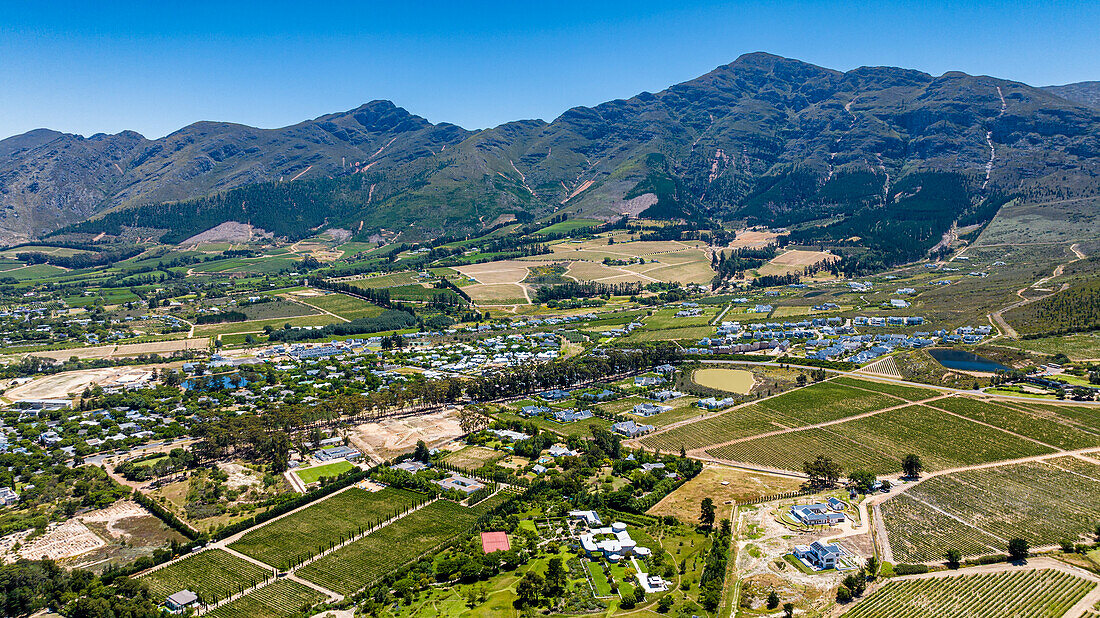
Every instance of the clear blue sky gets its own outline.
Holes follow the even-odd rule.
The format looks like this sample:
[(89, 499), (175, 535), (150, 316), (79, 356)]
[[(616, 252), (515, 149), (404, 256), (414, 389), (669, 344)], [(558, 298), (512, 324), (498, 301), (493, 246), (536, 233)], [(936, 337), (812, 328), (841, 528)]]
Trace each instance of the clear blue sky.
[(845, 71), (863, 65), (895, 65), (940, 74), (953, 69), (1043, 85), (1100, 79), (1100, 2), (925, 1), (825, 2), (573, 2), (360, 1), (343, 3), (271, 0), (259, 3), (146, 0), (142, 2), (0, 2), (0, 138), (42, 126), (86, 135), (132, 129), (156, 138), (196, 120), (223, 120), (273, 128), (386, 98), (434, 122), (448, 121), (473, 129), (521, 118), (552, 119), (568, 108), (660, 89), (698, 76), (747, 52), (766, 51)]

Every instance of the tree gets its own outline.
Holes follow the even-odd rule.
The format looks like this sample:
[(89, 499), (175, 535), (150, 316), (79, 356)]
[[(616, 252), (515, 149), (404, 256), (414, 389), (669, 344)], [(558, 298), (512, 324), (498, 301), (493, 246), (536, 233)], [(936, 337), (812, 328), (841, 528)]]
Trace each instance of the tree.
[(657, 611), (661, 613), (666, 613), (671, 610), (674, 603), (674, 600), (671, 594), (667, 594), (659, 599), (657, 607)]
[(786, 602), (788, 603), (784, 603), (783, 608), (786, 618), (793, 618), (794, 614), (794, 604), (790, 602)]
[(565, 591), (567, 580), (566, 572), (563, 566), (563, 562), (561, 557), (555, 556), (549, 560), (547, 572), (545, 578), (547, 596), (556, 598), (561, 596)]
[(634, 589), (634, 599), (636, 604), (644, 603), (645, 599), (645, 589), (641, 586), (639, 586)]
[(516, 590), (517, 597), (521, 604), (525, 606), (536, 605), (541, 598), (545, 583), (543, 577), (533, 571), (528, 571), (521, 580), (517, 583)]
[(837, 589), (836, 597), (837, 603), (849, 603), (852, 599), (852, 593), (846, 586), (842, 585)]
[(701, 510), (700, 523), (708, 528), (712, 528), (715, 520), (716, 513), (713, 501), (710, 497), (706, 497), (701, 502)]
[(853, 485), (862, 493), (867, 493), (871, 491), (877, 480), (876, 475), (871, 472), (864, 470), (857, 470), (849, 473), (848, 478), (849, 482)]
[(425, 463), (430, 463), (430, 452), (423, 440), (418, 440), (415, 449), (413, 457), (416, 460)]
[(852, 595), (857, 597), (862, 595), (866, 588), (866, 574), (861, 570), (860, 572), (847, 575), (843, 581), (843, 586), (849, 590), (852, 594)]
[(470, 405), (471, 406), (464, 406), (458, 413), (458, 422), (463, 433), (473, 433), (481, 430), (488, 426), (492, 419), (485, 411), (478, 407)]
[(906, 477), (913, 478), (919, 478), (920, 475), (924, 468), (921, 458), (915, 454), (907, 454), (902, 460), (902, 468)]
[(777, 593), (773, 590), (768, 594), (766, 605), (768, 609), (776, 609), (779, 605), (780, 599)]
[(879, 560), (876, 556), (872, 555), (867, 559), (865, 567), (868, 580), (873, 580), (877, 578), (881, 567)]
[(1029, 556), (1030, 550), (1029, 544), (1025, 539), (1019, 538), (1014, 538), (1009, 541), (1008, 546), (1009, 555), (1012, 561), (1020, 561), (1025, 560)]
[(811, 483), (815, 485), (828, 486), (833, 486), (840, 477), (843, 471), (842, 466), (834, 461), (829, 457), (825, 455), (818, 455), (814, 462), (803, 462), (803, 470), (810, 478)]
[(958, 569), (961, 563), (962, 556), (960, 550), (951, 547), (946, 553), (946, 558), (947, 566), (952, 569)]

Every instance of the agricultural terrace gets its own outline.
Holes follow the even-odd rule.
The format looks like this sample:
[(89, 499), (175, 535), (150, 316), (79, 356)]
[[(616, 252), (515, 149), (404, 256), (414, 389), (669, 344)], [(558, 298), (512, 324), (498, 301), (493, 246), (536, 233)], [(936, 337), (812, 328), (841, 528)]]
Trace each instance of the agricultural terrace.
[(186, 589), (193, 591), (208, 603), (227, 597), (257, 584), (274, 575), (274, 573), (218, 548), (193, 554), (169, 565), (140, 576), (141, 581), (147, 584), (153, 599), (163, 599), (176, 592)]
[(348, 595), (361, 589), (391, 571), (418, 558), (470, 529), (480, 516), (505, 499), (500, 493), (470, 508), (445, 500), (437, 500), (358, 540), (345, 546), (297, 571), (299, 576), (341, 594)]
[[(899, 561), (921, 562), (940, 561), (949, 547), (957, 547), (965, 556), (1006, 551), (1008, 539), (1025, 538), (1033, 547), (1053, 545), (1065, 540), (1078, 540), (1093, 531), (1100, 513), (1100, 466), (1079, 458), (1075, 464), (1065, 464), (1066, 456), (1042, 462), (1028, 462), (959, 472), (927, 479), (903, 494), (889, 499), (880, 506), (882, 518), (895, 559)], [(1091, 477), (1063, 468), (1070, 465), (1094, 473)], [(936, 519), (936, 524), (921, 521), (929, 518)]]
[(887, 395), (864, 391), (829, 381), (787, 392), (761, 401), (642, 438), (641, 443), (649, 448), (665, 451), (678, 450), (682, 447), (691, 450), (765, 433), (800, 427), (865, 413), (904, 403), (903, 401)]
[(1030, 618), (1059, 618), (1095, 587), (1096, 583), (1058, 570), (1043, 569), (971, 575), (954, 575), (894, 580), (886, 583), (881, 589), (869, 595), (844, 615), (851, 618), (902, 618), (934, 615), (938, 618), (967, 618), (975, 616), (1026, 616)]
[(281, 579), (204, 614), (212, 618), (282, 618), (301, 614), (310, 607), (326, 599), (326, 596), (311, 588), (293, 580)]
[(1072, 450), (1100, 446), (1100, 424), (1094, 419), (1091, 425), (1086, 425), (1073, 418), (1060, 414), (1057, 406), (1048, 406), (1044, 409), (1013, 407), (967, 398), (951, 397), (928, 404), (977, 421), (990, 424), (1063, 450)]
[(911, 405), (826, 426), (761, 437), (709, 449), (708, 453), (717, 458), (789, 470), (800, 470), (803, 462), (819, 454), (827, 454), (843, 466), (845, 470), (864, 469), (879, 474), (899, 472), (901, 458), (910, 453), (918, 454), (930, 471), (1053, 453), (1055, 449), (999, 429), (962, 418), (940, 410), (918, 405)]
[(370, 526), (384, 520), (424, 499), (422, 495), (398, 489), (386, 488), (374, 493), (353, 487), (296, 512), (251, 530), (229, 546), (236, 551), (281, 569), (289, 569), (290, 562), (313, 556)]
[(718, 368), (703, 368), (695, 371), (692, 376), (692, 381), (701, 386), (739, 394), (746, 394), (751, 390), (754, 383), (754, 376), (750, 371)]

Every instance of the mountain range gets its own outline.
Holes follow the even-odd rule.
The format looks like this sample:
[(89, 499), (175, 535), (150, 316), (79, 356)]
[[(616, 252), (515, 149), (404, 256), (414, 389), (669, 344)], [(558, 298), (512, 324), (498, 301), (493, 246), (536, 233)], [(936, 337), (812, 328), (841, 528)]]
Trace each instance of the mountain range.
[(154, 141), (130, 131), (86, 137), (40, 129), (0, 141), (0, 241), (10, 245), (60, 231), (123, 233), (137, 229), (177, 241), (226, 220), (243, 220), (281, 235), (298, 237), (325, 227), (342, 227), (365, 237), (386, 229), (412, 239), (483, 228), (511, 216), (522, 220), (557, 212), (607, 219), (626, 214), (682, 219), (701, 217), (828, 229), (842, 219), (893, 217), (925, 186), (947, 182), (957, 203), (918, 232), (929, 239), (958, 218), (988, 219), (1009, 196), (1027, 200), (1095, 198), (1100, 187), (1100, 85), (1096, 82), (1039, 88), (1013, 81), (953, 72), (938, 76), (901, 68), (867, 67), (842, 72), (764, 53), (754, 53), (663, 91), (569, 110), (553, 121), (522, 120), (475, 132), (447, 123), (433, 124), (385, 100), (278, 129), (260, 129), (232, 123), (198, 122)]

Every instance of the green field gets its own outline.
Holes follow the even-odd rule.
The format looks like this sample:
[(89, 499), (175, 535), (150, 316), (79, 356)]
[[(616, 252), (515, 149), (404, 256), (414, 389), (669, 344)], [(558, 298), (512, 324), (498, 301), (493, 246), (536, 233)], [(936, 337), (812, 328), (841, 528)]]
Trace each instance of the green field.
[(141, 581), (147, 584), (154, 599), (162, 599), (185, 588), (194, 592), (207, 602), (224, 598), (261, 582), (274, 573), (220, 549), (214, 549), (197, 553), (140, 577)]
[(306, 316), (320, 313), (317, 309), (298, 303), (281, 299), (249, 305), (237, 309), (245, 314), (248, 320), (258, 320)]
[(1093, 423), (1091, 427), (1082, 425), (1053, 411), (1023, 408), (1019, 407), (1015, 408), (967, 398), (951, 397), (931, 403), (932, 406), (952, 412), (980, 422), (984, 422), (1063, 450), (1073, 450), (1100, 445), (1100, 423)]
[(373, 277), (358, 280), (348, 281), (351, 286), (362, 288), (387, 288), (413, 284), (417, 283), (417, 273), (409, 271), (404, 271)]
[(828, 454), (847, 470), (866, 469), (879, 474), (899, 471), (901, 457), (910, 453), (920, 455), (927, 470), (933, 470), (1052, 453), (1053, 449), (997, 429), (966, 420), (936, 409), (913, 405), (824, 427), (791, 432), (749, 440), (708, 450), (709, 454), (723, 459), (791, 470), (800, 470), (803, 462), (819, 454)]
[(861, 380), (845, 376), (841, 376), (831, 380), (831, 382), (875, 391), (910, 401), (919, 401), (940, 395), (942, 392), (931, 389), (866, 380)]
[(307, 485), (316, 482), (323, 476), (334, 477), (342, 473), (355, 468), (353, 464), (345, 460), (341, 460), (332, 463), (306, 468), (297, 469), (293, 472)]
[(934, 616), (938, 618), (1004, 617), (1059, 618), (1095, 587), (1094, 583), (1067, 573), (1049, 569), (1014, 571), (976, 575), (958, 575), (890, 581), (881, 589), (868, 596), (843, 616), (854, 618), (901, 618)]
[(353, 488), (316, 503), (305, 509), (249, 531), (239, 540), (229, 546), (236, 551), (281, 569), (286, 569), (292, 560), (313, 556), (328, 548), (330, 543), (340, 541), (379, 521), (393, 516), (395, 512), (407, 508), (425, 497), (411, 492), (389, 488), (373, 493)]
[(1062, 336), (1027, 339), (998, 341), (998, 345), (1050, 355), (1063, 353), (1073, 360), (1100, 359), (1100, 332), (1089, 332)]
[(350, 321), (362, 317), (372, 317), (382, 313), (383, 309), (367, 301), (342, 294), (334, 293), (321, 296), (301, 298), (302, 302), (312, 305), (346, 319)]
[(871, 393), (829, 381), (794, 390), (753, 404), (675, 428), (667, 432), (644, 437), (641, 441), (645, 446), (664, 450), (693, 449), (769, 432), (809, 425), (843, 418), (901, 404), (901, 400), (886, 395)]
[(603, 224), (602, 221), (591, 219), (569, 219), (569, 220), (558, 222), (543, 228), (535, 232), (536, 235), (540, 235), (570, 232), (577, 229), (593, 227)]
[(282, 329), (287, 322), (293, 326), (323, 326), (339, 321), (331, 316), (324, 314), (298, 317), (226, 323), (218, 324), (196, 325), (195, 330), (195, 336), (214, 336), (220, 334), (231, 334), (263, 331), (266, 326), (270, 326), (275, 329)]
[[(1057, 457), (1054, 463), (1031, 462), (960, 472), (928, 479), (904, 494), (887, 500), (882, 507), (883, 519), (896, 560), (920, 562), (942, 560), (946, 548), (954, 546), (965, 554), (980, 554), (1006, 551), (1008, 538), (1024, 538), (1034, 547), (1057, 544), (1063, 540), (1080, 540), (1091, 534), (1100, 516), (1100, 466), (1078, 459), (1072, 465)], [(935, 524), (920, 522), (935, 517)], [(1094, 476), (1082, 476), (1084, 471), (1091, 471)]]
[(308, 565), (297, 572), (299, 576), (344, 595), (352, 594), (393, 570), (415, 559), (454, 537), (469, 530), (480, 515), (502, 500), (498, 495), (470, 508), (445, 500), (438, 500)]
[(302, 614), (304, 610), (326, 599), (326, 596), (311, 588), (293, 580), (282, 579), (274, 582), (209, 612), (203, 615), (215, 618), (285, 618)]

